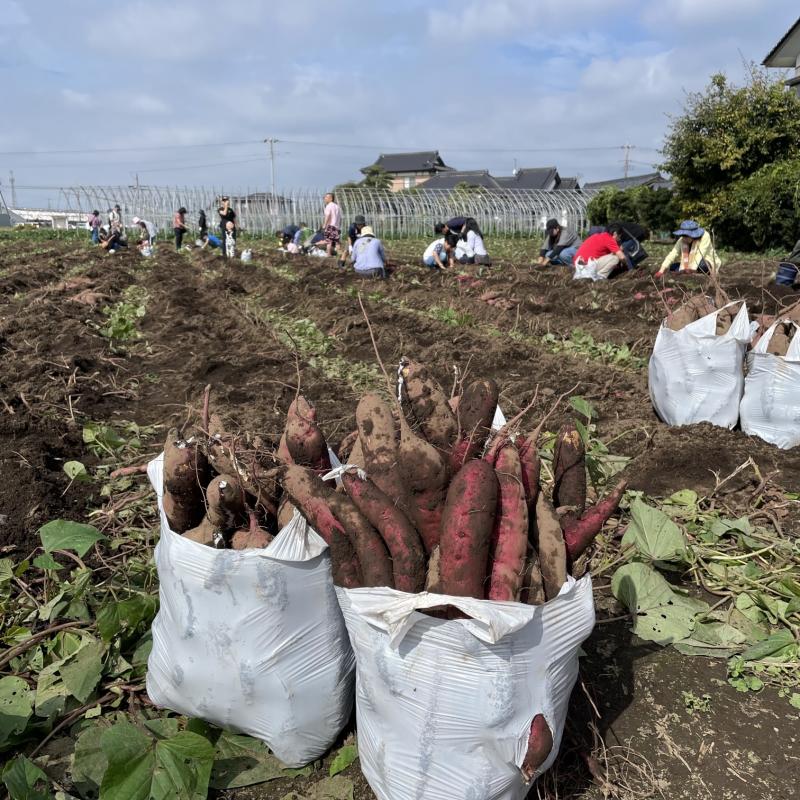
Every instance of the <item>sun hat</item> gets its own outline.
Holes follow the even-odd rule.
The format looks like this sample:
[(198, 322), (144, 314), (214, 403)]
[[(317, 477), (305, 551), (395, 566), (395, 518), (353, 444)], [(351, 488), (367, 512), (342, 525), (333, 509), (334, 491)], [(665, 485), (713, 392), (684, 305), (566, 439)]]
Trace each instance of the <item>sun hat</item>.
[(372, 227), (368, 225), (366, 225), (362, 228), (361, 232), (361, 236), (373, 236), (375, 235)]
[(673, 232), (674, 236), (679, 237), (686, 236), (695, 239), (699, 239), (705, 234), (705, 230), (695, 221), (691, 220), (686, 220), (681, 223), (679, 229)]
[(354, 224), (359, 225), (364, 225), (366, 224), (366, 220), (364, 216), (365, 215), (356, 215), (354, 218)]

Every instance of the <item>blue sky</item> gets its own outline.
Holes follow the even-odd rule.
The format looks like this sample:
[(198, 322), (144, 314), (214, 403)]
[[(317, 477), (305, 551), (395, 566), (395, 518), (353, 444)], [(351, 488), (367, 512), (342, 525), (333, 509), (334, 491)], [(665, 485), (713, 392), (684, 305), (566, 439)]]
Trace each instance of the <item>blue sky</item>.
[[(295, 0), (285, 3), (133, 0), (121, 5), (49, 0), (0, 0), (0, 75), (5, 111), (0, 129), (0, 187), (9, 202), (8, 171), (14, 170), (18, 187), (132, 183), (137, 172), (141, 183), (267, 189), (270, 171), (263, 138), (276, 136), (278, 187), (324, 187), (352, 179), (383, 150), (438, 149), (448, 164), (463, 169), (485, 168), (508, 175), (515, 166), (557, 166), (562, 174), (594, 180), (621, 175), (624, 143), (633, 144), (631, 170), (652, 171), (670, 115), (680, 113), (685, 92), (703, 88), (712, 72), (723, 71), (741, 81), (747, 60), (759, 62), (798, 16), (797, 4), (788, 0), (454, 0), (390, 2)], [(20, 200), (41, 205), (56, 192), (19, 188)]]

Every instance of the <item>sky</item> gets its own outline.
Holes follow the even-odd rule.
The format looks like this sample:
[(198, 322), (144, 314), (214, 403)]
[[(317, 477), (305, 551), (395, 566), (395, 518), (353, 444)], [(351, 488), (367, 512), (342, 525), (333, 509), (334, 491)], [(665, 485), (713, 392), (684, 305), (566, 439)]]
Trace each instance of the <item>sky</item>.
[(324, 188), (361, 177), (358, 169), (373, 162), (382, 151), (438, 150), (449, 166), (509, 175), (514, 167), (556, 166), (562, 176), (579, 175), (584, 182), (621, 176), (625, 144), (630, 144), (631, 174), (653, 172), (671, 115), (680, 115), (687, 92), (700, 91), (719, 70), (741, 83), (751, 62), (759, 63), (799, 15), (792, 0), (425, 0), (235, 2), (134, 0), (107, 5), (66, 0), (0, 0), (0, 83), (3, 95), (3, 122), (0, 126), (0, 190), (10, 205), (9, 170), (14, 172), (19, 204), (43, 206), (59, 197), (55, 187), (85, 184), (128, 185), (215, 186), (233, 190), (269, 190), (271, 173), (266, 138), (273, 137), (277, 188)]

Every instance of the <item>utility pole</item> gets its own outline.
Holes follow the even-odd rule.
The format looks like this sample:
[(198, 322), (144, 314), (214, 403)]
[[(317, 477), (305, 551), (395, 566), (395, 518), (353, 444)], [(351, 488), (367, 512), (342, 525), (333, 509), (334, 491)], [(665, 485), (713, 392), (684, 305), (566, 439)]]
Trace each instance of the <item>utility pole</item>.
[(9, 171), (9, 179), (11, 190), (11, 196), (12, 208), (17, 208), (17, 199), (15, 185), (15, 180), (13, 171)]
[(630, 154), (634, 145), (626, 144), (622, 146), (625, 151), (624, 164), (624, 178), (629, 178), (630, 160)]
[(279, 140), (275, 138), (271, 137), (264, 140), (265, 143), (269, 145), (270, 168), (271, 176), (271, 193), (274, 199), (276, 190), (275, 175), (275, 161), (274, 146)]

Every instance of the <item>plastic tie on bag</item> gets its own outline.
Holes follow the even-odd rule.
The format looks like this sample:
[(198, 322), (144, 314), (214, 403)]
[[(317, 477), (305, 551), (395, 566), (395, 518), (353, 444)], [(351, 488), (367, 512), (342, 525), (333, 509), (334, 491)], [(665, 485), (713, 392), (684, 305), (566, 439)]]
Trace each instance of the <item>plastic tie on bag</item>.
[(343, 475), (354, 470), (356, 473), (358, 478), (363, 481), (367, 479), (367, 473), (359, 466), (352, 464), (342, 464), (337, 460), (337, 464), (332, 466), (331, 470), (321, 477), (323, 481), (335, 479), (338, 485), (339, 484)]

